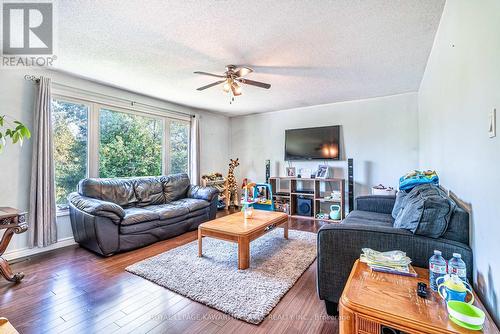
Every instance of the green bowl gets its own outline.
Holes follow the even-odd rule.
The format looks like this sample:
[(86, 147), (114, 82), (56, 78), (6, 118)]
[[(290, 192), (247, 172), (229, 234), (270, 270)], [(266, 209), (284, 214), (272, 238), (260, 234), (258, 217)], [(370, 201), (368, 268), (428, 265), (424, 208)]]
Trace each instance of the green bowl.
[(481, 330), (485, 320), (485, 314), (482, 310), (477, 307), (467, 303), (460, 301), (456, 301), (452, 300), (447, 302), (447, 307), (450, 319), (459, 326), (473, 330)]

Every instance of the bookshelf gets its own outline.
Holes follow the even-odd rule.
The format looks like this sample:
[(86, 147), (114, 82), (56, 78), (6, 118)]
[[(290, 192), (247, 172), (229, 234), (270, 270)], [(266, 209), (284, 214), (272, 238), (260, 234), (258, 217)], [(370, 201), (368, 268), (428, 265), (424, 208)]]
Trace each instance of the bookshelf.
[[(335, 178), (328, 178), (324, 179), (318, 178), (277, 177), (276, 177), (271, 177), (269, 180), (272, 189), (276, 210), (284, 211), (281, 203), (289, 204), (287, 212), (291, 217), (296, 218), (314, 220), (318, 220), (335, 223), (342, 220), (335, 220), (316, 218), (317, 213), (324, 213), (329, 214), (330, 210), (330, 205), (335, 204), (340, 205), (341, 215), (341, 219), (345, 218), (345, 179)], [(300, 215), (297, 209), (297, 203), (299, 198), (309, 199), (312, 207), (312, 215)], [(332, 191), (338, 195), (331, 198)]]

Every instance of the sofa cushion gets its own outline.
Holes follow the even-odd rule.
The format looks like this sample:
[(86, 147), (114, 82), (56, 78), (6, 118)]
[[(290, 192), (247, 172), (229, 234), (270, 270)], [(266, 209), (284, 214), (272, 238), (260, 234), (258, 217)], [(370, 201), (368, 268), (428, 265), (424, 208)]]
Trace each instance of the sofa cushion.
[(449, 222), (448, 227), (446, 231), (442, 237), (446, 239), (451, 240), (457, 241), (469, 245), (469, 214), (464, 210), (458, 206), (457, 206), (453, 212)]
[(132, 207), (134, 208), (129, 208), (125, 209), (125, 216), (121, 223), (122, 226), (127, 225), (131, 225), (156, 220), (160, 218), (158, 213), (156, 212), (136, 207)]
[(211, 203), (205, 200), (190, 198), (183, 198), (172, 203), (175, 203), (184, 206), (188, 208), (189, 212), (191, 212), (208, 207)]
[(165, 202), (165, 197), (163, 191), (163, 184), (159, 178), (153, 177), (148, 177), (144, 178), (138, 178), (134, 180), (135, 191), (136, 195), (138, 201), (137, 206), (143, 207), (151, 205), (164, 204)]
[(143, 208), (156, 213), (159, 215), (159, 219), (162, 220), (171, 219), (176, 217), (188, 215), (189, 211), (188, 207), (183, 203), (172, 202), (172, 203), (157, 205), (147, 206)]
[(399, 213), (402, 211), (403, 207), (404, 200), (407, 194), (407, 192), (403, 191), (398, 191), (396, 195), (396, 198), (394, 206), (392, 210), (392, 215), (393, 219), (396, 219)]
[(367, 211), (358, 210), (354, 210), (347, 216), (344, 222), (351, 223), (358, 223), (356, 224), (362, 223), (371, 224), (374, 222), (379, 222), (386, 223), (392, 226), (394, 222), (394, 220), (390, 214), (386, 214), (382, 213)]
[(188, 175), (184, 173), (180, 174), (176, 174), (160, 177), (163, 184), (163, 190), (165, 199), (165, 203), (167, 203), (178, 200), (178, 199), (185, 198), (188, 190), (190, 186), (190, 181)]
[(81, 195), (106, 201), (114, 203), (124, 207), (131, 206), (138, 202), (137, 200), (132, 179), (124, 179), (116, 178), (110, 179), (88, 178), (80, 181), (78, 185), (78, 193)]
[(407, 229), (416, 234), (422, 235), (434, 238), (439, 238), (445, 233), (452, 214), (457, 205), (438, 187), (430, 184), (426, 184), (415, 187), (406, 195), (402, 204), (403, 208), (397, 216), (394, 223), (394, 227)]

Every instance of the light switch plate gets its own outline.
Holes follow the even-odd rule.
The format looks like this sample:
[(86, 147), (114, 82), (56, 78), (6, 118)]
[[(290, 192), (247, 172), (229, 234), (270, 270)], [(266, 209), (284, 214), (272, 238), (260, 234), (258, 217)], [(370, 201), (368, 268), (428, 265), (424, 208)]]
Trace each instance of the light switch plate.
[(489, 116), (489, 138), (492, 138), (496, 137), (496, 109), (493, 109)]

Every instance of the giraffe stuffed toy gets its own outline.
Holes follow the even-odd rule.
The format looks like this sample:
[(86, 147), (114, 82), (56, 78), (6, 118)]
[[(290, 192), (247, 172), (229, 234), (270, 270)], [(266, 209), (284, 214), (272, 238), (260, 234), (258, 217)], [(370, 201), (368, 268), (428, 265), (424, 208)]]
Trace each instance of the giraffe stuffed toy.
[(240, 205), (239, 200), (239, 188), (237, 184), (236, 179), (234, 175), (234, 170), (238, 165), (239, 167), (239, 158), (235, 159), (237, 160), (230, 159), (229, 168), (227, 179), (228, 184), (227, 187), (227, 194), (226, 199), (227, 207), (233, 205), (237, 207), (241, 206)]

